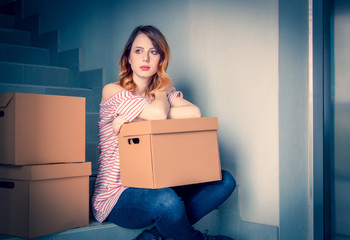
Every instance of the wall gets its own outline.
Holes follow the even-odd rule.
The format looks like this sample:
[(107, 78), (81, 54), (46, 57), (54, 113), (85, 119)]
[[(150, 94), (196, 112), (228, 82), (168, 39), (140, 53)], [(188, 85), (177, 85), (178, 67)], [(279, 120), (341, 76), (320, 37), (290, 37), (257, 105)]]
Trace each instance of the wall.
[(308, 144), (309, 131), (308, 120), (309, 115), (308, 103), (309, 91), (308, 38), (309, 30), (308, 26), (309, 20), (309, 9), (307, 0), (280, 0), (279, 3), (279, 146), (280, 200), (280, 239), (284, 240), (305, 239), (313, 239), (308, 237), (309, 232), (312, 232), (312, 225), (309, 225), (309, 193), (312, 194), (313, 189), (309, 189), (309, 177), (314, 177), (310, 173), (313, 169), (309, 169), (309, 151), (313, 151)]
[[(221, 128), (219, 135), (223, 167), (232, 171), (239, 185), (239, 196), (240, 216), (241, 220), (279, 226), (278, 173), (278, 70), (277, 1), (223, 1), (219, 4), (211, 1), (206, 1), (200, 5), (194, 2), (190, 5), (189, 34), (191, 50), (188, 64), (191, 68), (185, 74), (189, 81), (195, 81), (200, 87), (194, 89), (196, 95), (200, 95), (197, 100), (205, 115), (219, 116)], [(227, 208), (225, 214), (231, 214)]]
[(173, 1), (156, 0), (145, 2), (140, 0), (128, 1), (97, 0), (79, 1), (66, 0), (56, 1), (26, 0), (27, 6), (24, 13), (28, 16), (35, 13), (41, 13), (40, 26), (41, 33), (59, 29), (59, 50), (66, 50), (78, 47), (82, 48), (81, 70), (104, 68), (104, 83), (115, 81), (118, 71), (117, 65), (124, 43), (134, 27), (140, 24), (153, 24), (159, 27), (167, 38), (172, 50), (172, 61), (168, 71), (178, 89), (183, 91), (186, 97), (200, 107), (204, 116), (218, 116), (220, 121), (219, 140), (222, 163), (223, 168), (230, 170), (238, 182), (239, 210), (235, 206), (233, 197), (222, 207), (221, 216), (230, 222), (230, 215), (240, 214), (240, 220), (276, 226), (279, 226), (279, 136), (278, 105), (278, 0), (222, 0), (218, 1), (202, 0), (183, 0)]
[(350, 63), (350, 46), (349, 42), (350, 36), (350, 2), (343, 0), (336, 0), (334, 3), (334, 29), (333, 33), (334, 37), (334, 83), (333, 87), (334, 121), (334, 186), (334, 198), (333, 207), (334, 225), (335, 227), (334, 232), (338, 235), (339, 239), (350, 239), (350, 206), (349, 208), (350, 196), (349, 190), (350, 186), (350, 151), (349, 147), (350, 131), (350, 80), (349, 82), (350, 71), (349, 67)]

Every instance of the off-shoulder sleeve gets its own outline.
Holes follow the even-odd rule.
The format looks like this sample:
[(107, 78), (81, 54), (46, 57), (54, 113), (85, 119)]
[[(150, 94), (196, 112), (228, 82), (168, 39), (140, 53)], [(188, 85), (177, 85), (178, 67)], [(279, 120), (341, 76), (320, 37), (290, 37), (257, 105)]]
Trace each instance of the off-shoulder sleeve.
[(126, 91), (122, 91), (117, 94), (116, 99), (117, 103), (117, 107), (115, 112), (115, 116), (117, 116), (121, 117), (127, 121), (130, 122), (134, 120), (143, 110), (149, 102), (148, 102), (146, 98), (137, 96), (135, 96), (131, 93), (130, 92), (125, 90)]
[(174, 101), (177, 97), (183, 98), (183, 93), (179, 91), (175, 91), (171, 92), (168, 96), (168, 98), (170, 105), (171, 106), (172, 106)]

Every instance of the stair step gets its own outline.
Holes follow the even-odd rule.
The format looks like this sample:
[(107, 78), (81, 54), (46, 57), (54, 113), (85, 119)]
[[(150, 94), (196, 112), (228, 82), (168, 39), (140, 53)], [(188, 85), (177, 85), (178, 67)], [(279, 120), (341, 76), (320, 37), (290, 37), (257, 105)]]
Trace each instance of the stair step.
[(63, 67), (71, 68), (74, 69), (78, 69), (80, 65), (80, 50), (79, 48), (75, 48), (70, 50), (58, 52), (58, 61), (57, 65)]
[(80, 72), (80, 85), (81, 87), (92, 88), (101, 88), (103, 84), (103, 70), (101, 69), (96, 69), (92, 70), (84, 71)]
[(30, 46), (31, 44), (31, 33), (27, 31), (17, 30), (14, 29), (0, 28), (0, 41), (1, 43), (5, 43), (19, 45), (23, 45)]
[(73, 96), (81, 97), (85, 97), (86, 99), (86, 112), (94, 112), (94, 109), (91, 108), (92, 96), (92, 92), (90, 89), (78, 88), (73, 88), (65, 87), (67, 88), (59, 87), (46, 87), (45, 94), (54, 95)]
[(4, 62), (0, 62), (0, 82), (7, 83), (34, 84), (33, 85), (57, 86), (66, 87), (75, 87), (76, 85), (75, 81), (70, 81), (70, 69), (66, 68), (50, 66), (36, 65), (18, 63)]
[(17, 14), (20, 10), (21, 4), (20, 6), (20, 1), (14, 0), (1, 0), (0, 5), (0, 13), (11, 15), (13, 15)]
[[(58, 233), (44, 236), (36, 238), (32, 238), (32, 240), (56, 240), (73, 239), (96, 240), (96, 239), (103, 240), (128, 240), (133, 239), (145, 229), (152, 228), (150, 227), (139, 229), (128, 229), (120, 227), (112, 223), (106, 222), (101, 224), (95, 221), (91, 221), (89, 225), (85, 227), (73, 229)], [(218, 210), (214, 210), (194, 225), (195, 229), (202, 231), (208, 230), (210, 235), (214, 235), (218, 234), (217, 228)], [(13, 237), (4, 235), (0, 235), (0, 240), (20, 240), (24, 238)]]
[(98, 159), (99, 155), (98, 150), (98, 141), (86, 141), (86, 160), (87, 162), (91, 162), (92, 168), (91, 166), (92, 174), (97, 174), (98, 172)]
[(98, 131), (99, 133), (98, 124), (97, 126), (99, 119), (99, 113), (95, 112), (87, 112), (86, 115), (86, 140), (89, 141), (98, 141)]
[(33, 47), (15, 45), (0, 43), (0, 61), (9, 62), (19, 63), (32, 64), (45, 65), (49, 65), (49, 51), (48, 49)]
[(0, 8), (4, 8), (3, 7), (12, 3), (17, 2), (17, 0), (1, 0), (0, 4)]
[(15, 17), (13, 16), (2, 14), (0, 14), (0, 28), (14, 28), (15, 26)]
[(84, 71), (80, 72), (79, 85), (80, 87), (89, 88), (93, 90), (92, 94), (93, 98), (92, 107), (94, 110), (95, 108), (98, 113), (99, 109), (99, 105), (102, 97), (103, 74), (103, 70), (101, 69), (94, 69), (96, 70), (92, 70)]
[(16, 92), (29, 93), (40, 94), (57, 95), (70, 96), (85, 97), (86, 99), (86, 112), (94, 112), (94, 109), (91, 109), (91, 101), (92, 93), (91, 89), (78, 88), (60, 87), (35, 85), (17, 84), (0, 83), (0, 93), (9, 92)]

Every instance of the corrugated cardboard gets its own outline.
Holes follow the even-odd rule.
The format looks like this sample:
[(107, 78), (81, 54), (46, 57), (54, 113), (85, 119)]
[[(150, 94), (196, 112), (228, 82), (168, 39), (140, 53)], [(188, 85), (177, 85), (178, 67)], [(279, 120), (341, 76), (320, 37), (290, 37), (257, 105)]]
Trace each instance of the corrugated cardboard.
[(214, 181), (221, 179), (221, 170), (217, 138), (218, 120), (215, 116), (209, 118), (175, 119), (146, 121), (124, 124), (119, 134), (119, 147), (121, 174), (121, 178), (123, 186), (146, 188), (160, 188)]
[(85, 162), (85, 98), (21, 93), (1, 93), (0, 98), (0, 164), (25, 165), (54, 163), (73, 162)]
[(27, 238), (31, 238), (62, 231), (77, 227), (85, 226), (89, 224), (89, 176), (91, 173), (91, 162), (85, 162), (83, 163), (71, 163), (22, 166), (0, 165), (0, 233), (15, 236)]

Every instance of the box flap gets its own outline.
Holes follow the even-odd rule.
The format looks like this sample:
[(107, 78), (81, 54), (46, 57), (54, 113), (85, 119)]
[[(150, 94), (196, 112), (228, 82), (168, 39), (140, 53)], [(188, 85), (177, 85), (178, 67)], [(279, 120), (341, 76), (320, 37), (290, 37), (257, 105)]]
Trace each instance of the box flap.
[(91, 173), (91, 162), (84, 162), (82, 163), (70, 163), (54, 164), (32, 165), (23, 166), (5, 165), (0, 165), (0, 179), (23, 180), (37, 180), (52, 179), (72, 177), (85, 176), (89, 176)]
[(6, 108), (13, 98), (14, 98), (15, 94), (16, 93), (10, 92), (8, 93), (1, 93), (0, 96), (0, 108)]
[(206, 117), (204, 118), (200, 118), (178, 119), (154, 120), (138, 122), (123, 124), (121, 130), (120, 135), (125, 137), (130, 136), (150, 134), (159, 134), (181, 132), (201, 131), (210, 130), (216, 130), (219, 128), (218, 121), (218, 117)]

